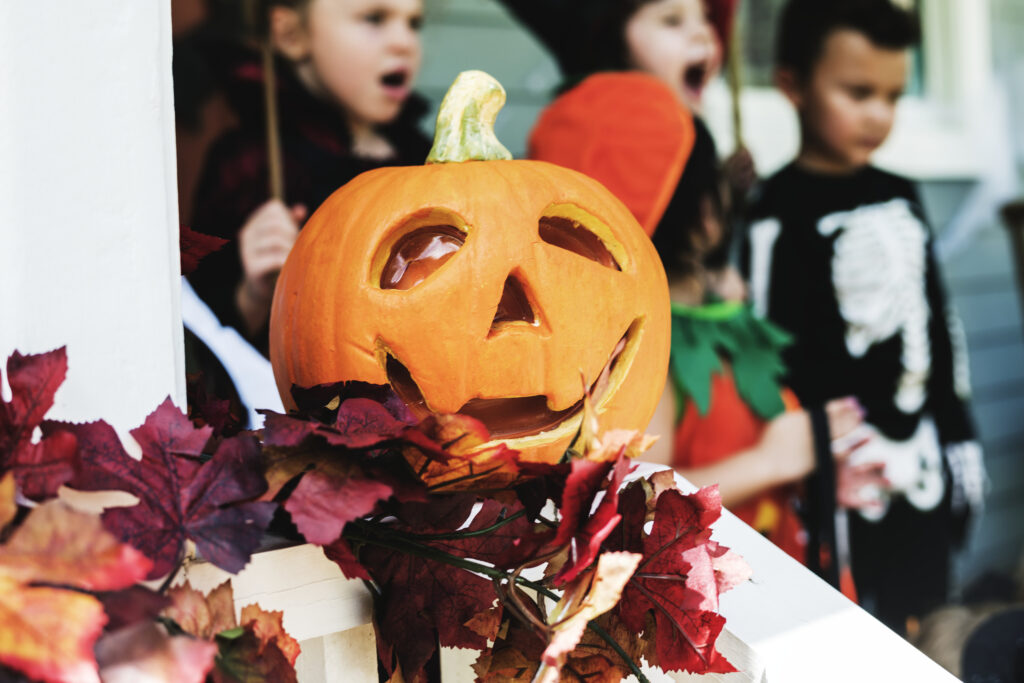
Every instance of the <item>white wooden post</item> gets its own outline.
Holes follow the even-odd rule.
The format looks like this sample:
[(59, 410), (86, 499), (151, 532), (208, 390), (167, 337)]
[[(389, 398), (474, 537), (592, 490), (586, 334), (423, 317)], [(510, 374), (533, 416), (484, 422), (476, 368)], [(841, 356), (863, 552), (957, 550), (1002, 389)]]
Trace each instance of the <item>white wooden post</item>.
[[(105, 419), (123, 432), (137, 425), (167, 395), (184, 405), (184, 374), (180, 315), (169, 0), (92, 0), (85, 2), (46, 0), (2, 0), (0, 12), (0, 358), (16, 348), (27, 353), (68, 345), (69, 374), (52, 415), (71, 420)], [(723, 606), (731, 632), (755, 650), (773, 682), (864, 681), (941, 681), (954, 679), (729, 514), (717, 528), (721, 540), (743, 554), (754, 568), (754, 581), (726, 596)], [(319, 549), (304, 546), (261, 553), (235, 581), (237, 604), (258, 601), (269, 609), (284, 609), (286, 627), (302, 640), (307, 652), (300, 661), (301, 680), (376, 681), (367, 594), (359, 583), (345, 580)], [(207, 564), (191, 566), (188, 580), (206, 589), (227, 577)], [(464, 666), (445, 675), (448, 682), (470, 678)]]
[(171, 70), (170, 4), (168, 0), (92, 0), (83, 3), (48, 0), (5, 0), (0, 5), (0, 359), (5, 360), (14, 348), (28, 354), (68, 345), (69, 376), (57, 395), (53, 416), (76, 421), (105, 419), (121, 431), (135, 427), (169, 394), (180, 407), (184, 405), (183, 340), (179, 309), (178, 229)]

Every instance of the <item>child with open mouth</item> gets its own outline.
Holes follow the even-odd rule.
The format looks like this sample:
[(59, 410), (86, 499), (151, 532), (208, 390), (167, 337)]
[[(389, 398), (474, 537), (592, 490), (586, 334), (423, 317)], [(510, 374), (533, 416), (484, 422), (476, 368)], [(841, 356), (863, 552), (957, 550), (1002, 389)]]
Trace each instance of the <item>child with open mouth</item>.
[(233, 327), (266, 354), (268, 314), (276, 278), (306, 217), (336, 189), (360, 173), (382, 165), (422, 164), (431, 146), (416, 124), (427, 106), (411, 92), (421, 64), (422, 0), (267, 0), (267, 36), (275, 52), (280, 136), (283, 160), (284, 199), (268, 197), (268, 159), (261, 90), (262, 74), (253, 58), (232, 69), (228, 92), (241, 124), (212, 144), (198, 188), (191, 228), (237, 242), (209, 256), (189, 281), (224, 325)]

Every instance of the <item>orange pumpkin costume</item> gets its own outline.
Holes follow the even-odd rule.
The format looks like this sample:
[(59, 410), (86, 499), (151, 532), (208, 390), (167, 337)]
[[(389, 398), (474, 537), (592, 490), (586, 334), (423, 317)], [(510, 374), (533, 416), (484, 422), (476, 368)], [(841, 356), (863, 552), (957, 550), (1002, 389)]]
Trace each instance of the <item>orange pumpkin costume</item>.
[[(714, 464), (755, 446), (759, 441), (770, 419), (781, 412), (800, 408), (795, 395), (777, 384), (776, 377), (781, 368), (779, 353), (788, 340), (779, 330), (753, 317), (747, 308), (738, 303), (715, 303), (696, 308), (673, 306), (673, 354), (671, 364), (671, 377), (680, 407), (673, 445), (673, 467), (696, 468)], [(791, 485), (774, 488), (730, 509), (740, 518), (800, 562), (805, 562), (806, 535), (794, 505), (799, 487)], [(737, 359), (735, 364), (729, 359), (730, 353)]]

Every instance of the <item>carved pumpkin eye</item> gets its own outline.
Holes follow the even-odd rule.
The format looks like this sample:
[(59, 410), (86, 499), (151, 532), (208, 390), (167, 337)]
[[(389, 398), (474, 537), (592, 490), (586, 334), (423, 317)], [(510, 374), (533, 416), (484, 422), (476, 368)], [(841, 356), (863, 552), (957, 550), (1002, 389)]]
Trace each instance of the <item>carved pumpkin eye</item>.
[(461, 248), (465, 241), (466, 235), (456, 227), (448, 225), (431, 225), (416, 229), (404, 235), (395, 242), (381, 273), (379, 285), (382, 289), (392, 289), (407, 290), (419, 284), (438, 269)]
[(612, 269), (621, 271), (621, 266), (608, 248), (598, 236), (579, 222), (570, 218), (559, 216), (545, 216), (539, 220), (539, 236), (545, 242), (552, 245), (575, 253)]

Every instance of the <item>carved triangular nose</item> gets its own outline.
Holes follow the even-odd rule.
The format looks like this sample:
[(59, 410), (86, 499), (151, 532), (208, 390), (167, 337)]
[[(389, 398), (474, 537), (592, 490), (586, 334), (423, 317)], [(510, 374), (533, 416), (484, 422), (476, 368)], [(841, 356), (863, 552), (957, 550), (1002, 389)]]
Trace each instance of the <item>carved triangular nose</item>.
[(503, 323), (521, 321), (537, 325), (537, 319), (523, 285), (515, 275), (509, 275), (504, 284), (502, 295), (491, 326), (492, 334)]

